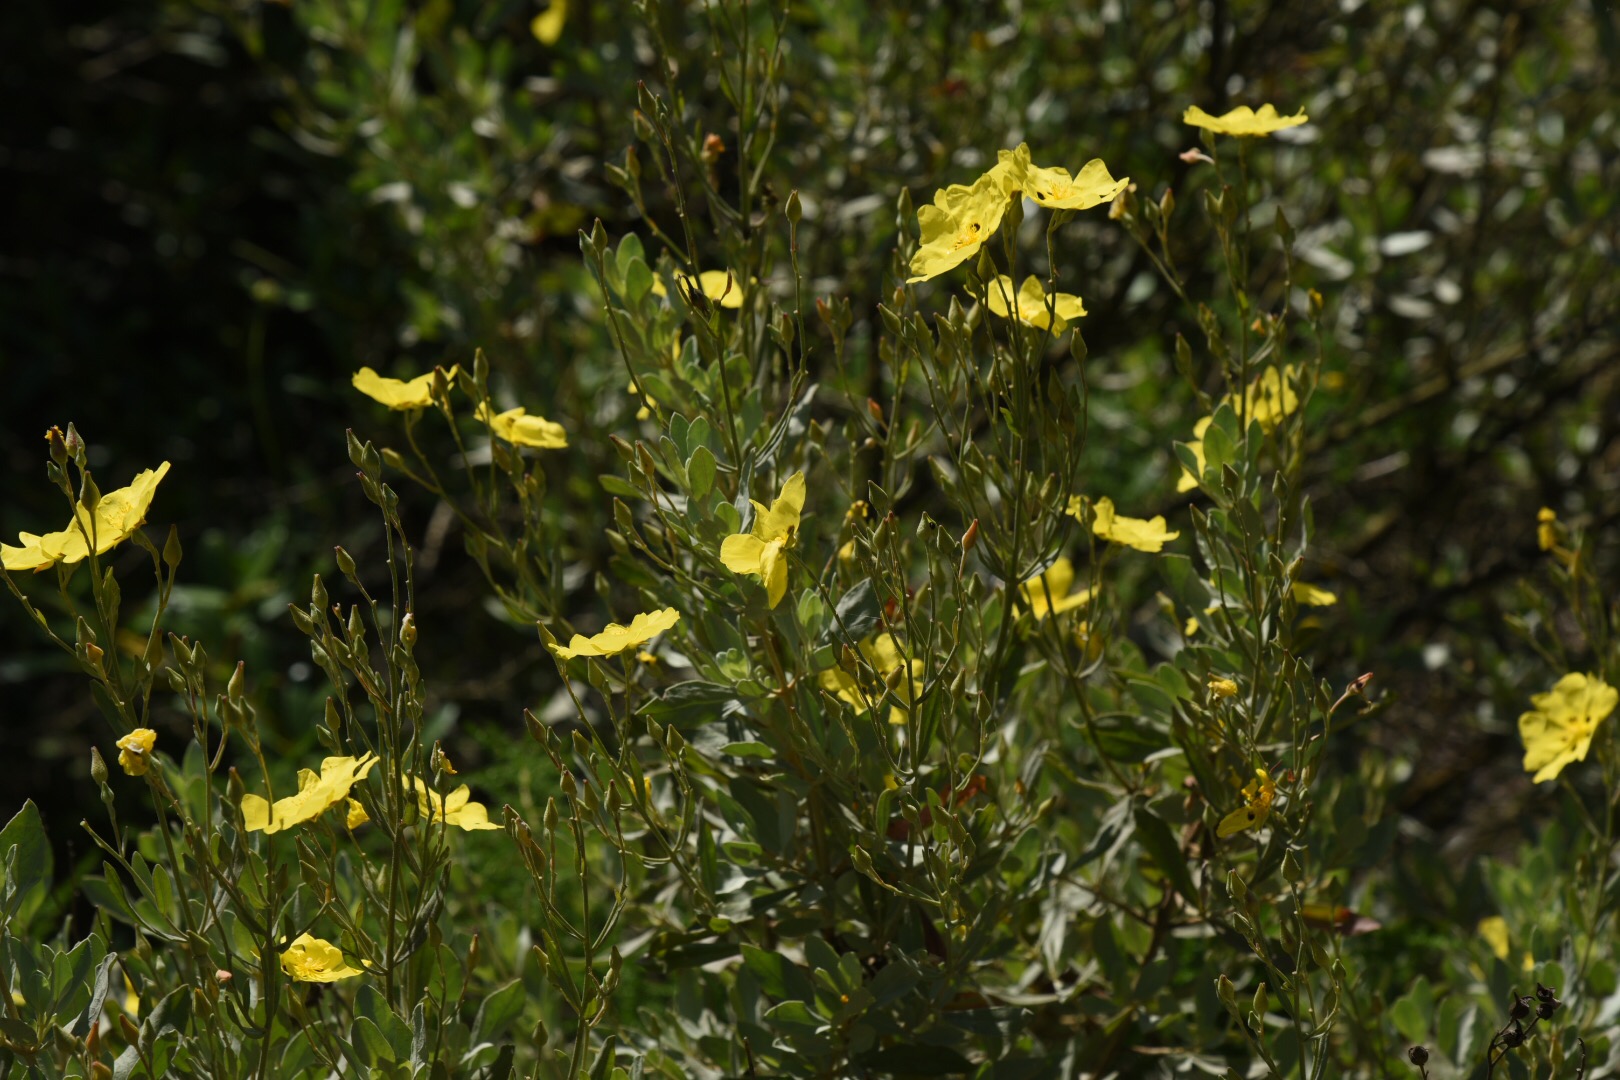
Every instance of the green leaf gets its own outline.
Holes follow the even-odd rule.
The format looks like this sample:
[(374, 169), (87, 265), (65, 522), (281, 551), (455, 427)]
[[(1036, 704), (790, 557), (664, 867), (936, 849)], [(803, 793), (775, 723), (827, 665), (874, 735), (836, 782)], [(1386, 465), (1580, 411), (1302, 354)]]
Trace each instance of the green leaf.
[(686, 464), (691, 500), (698, 501), (704, 499), (712, 489), (717, 469), (716, 461), (712, 452), (706, 446), (699, 446), (693, 452)]
[(766, 951), (745, 943), (741, 947), (744, 965), (758, 980), (763, 991), (772, 998), (778, 1000), (811, 1000), (815, 994), (813, 984), (803, 970), (778, 953)]
[(0, 833), (0, 863), (5, 869), (3, 912), (24, 927), (44, 902), (48, 894), (53, 874), (53, 858), (38, 809), (31, 799), (26, 802)]
[(355, 1021), (351, 1030), (351, 1040), (362, 1064), (374, 1067), (384, 1063), (394, 1061), (392, 1049), (376, 1023), (368, 1017), (362, 1016)]
[(1183, 854), (1169, 826), (1144, 804), (1137, 803), (1133, 812), (1138, 839), (1149, 857), (1181, 895), (1196, 908), (1201, 902)]
[(489, 994), (480, 1006), (473, 1027), (473, 1041), (495, 1041), (523, 1011), (525, 1000), (525, 990), (521, 980), (513, 980)]

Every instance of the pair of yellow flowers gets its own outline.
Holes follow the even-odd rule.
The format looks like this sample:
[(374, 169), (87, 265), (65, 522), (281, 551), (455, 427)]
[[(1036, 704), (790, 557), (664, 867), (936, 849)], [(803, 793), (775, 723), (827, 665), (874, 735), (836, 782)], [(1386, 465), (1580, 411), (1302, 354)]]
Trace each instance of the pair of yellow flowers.
[[(1091, 159), (1073, 176), (1066, 168), (1034, 166), (1027, 143), (1013, 150), (999, 150), (997, 163), (970, 185), (954, 184), (936, 191), (932, 205), (919, 208), (920, 246), (910, 263), (911, 283), (931, 279), (957, 266), (978, 253), (984, 243), (998, 231), (1012, 195), (1020, 193), (1049, 210), (1080, 211), (1113, 201), (1129, 186), (1129, 178), (1114, 179), (1102, 159)], [(1185, 123), (1221, 134), (1243, 137), (1264, 135), (1308, 121), (1303, 110), (1294, 116), (1280, 116), (1272, 105), (1266, 104), (1258, 112), (1244, 105), (1217, 118), (1193, 106), (1182, 116)], [(1036, 311), (1047, 307), (1037, 281), (1028, 280), (1015, 298), (1020, 312), (1031, 303)], [(1007, 284), (990, 289), (991, 309), (1006, 307)], [(1057, 299), (1080, 309), (1080, 298), (1061, 293)]]
[[(750, 531), (726, 537), (719, 552), (722, 563), (734, 573), (757, 575), (766, 587), (769, 604), (773, 609), (786, 594), (788, 563), (786, 552), (795, 539), (804, 506), (806, 487), (803, 472), (795, 472), (785, 483), (779, 497), (768, 507), (751, 500), (755, 513)], [(628, 625), (613, 623), (595, 636), (574, 635), (567, 646), (550, 643), (549, 649), (562, 659), (616, 655), (642, 644), (675, 625), (681, 615), (675, 608), (667, 608), (656, 611), (637, 614)]]

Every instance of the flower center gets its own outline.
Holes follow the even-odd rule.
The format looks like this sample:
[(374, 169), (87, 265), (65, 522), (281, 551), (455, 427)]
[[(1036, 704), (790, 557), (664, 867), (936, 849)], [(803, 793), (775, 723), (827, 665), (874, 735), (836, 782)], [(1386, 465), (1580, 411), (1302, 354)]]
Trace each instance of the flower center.
[(973, 222), (965, 229), (959, 233), (953, 246), (953, 250), (958, 250), (968, 245), (978, 241), (981, 224), (977, 222)]

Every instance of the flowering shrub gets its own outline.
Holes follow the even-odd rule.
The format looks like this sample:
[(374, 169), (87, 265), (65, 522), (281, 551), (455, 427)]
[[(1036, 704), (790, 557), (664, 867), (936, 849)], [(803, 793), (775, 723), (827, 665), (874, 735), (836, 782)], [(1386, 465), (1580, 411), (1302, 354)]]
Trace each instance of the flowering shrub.
[[(347, 455), (382, 540), (374, 563), (343, 549), (287, 615), (326, 686), (322, 715), (262, 717), (251, 671), (170, 628), (183, 536), (154, 541), (168, 463), (103, 496), (78, 430), (47, 432), (47, 476), (68, 502), (69, 527), (4, 547), (7, 586), (23, 612), (89, 681), (119, 767), (91, 761), (106, 819), (84, 823), (97, 858), (75, 881), (95, 915), (74, 921), (54, 910), (52, 852), (32, 803), (0, 833), (6, 880), (0, 912), (0, 1064), (6, 1076), (1157, 1076), (1612, 1075), (1620, 1061), (1613, 926), (1619, 795), (1614, 594), (1593, 573), (1592, 538), (1552, 514), (1518, 524), (1545, 552), (1545, 576), (1524, 602), (1523, 771), (1559, 785), (1566, 808), (1538, 848), (1486, 860), (1480, 873), (1500, 910), (1449, 943), (1434, 978), (1391, 956), (1385, 933), (1416, 917), (1384, 856), (1394, 839), (1391, 771), (1358, 741), (1387, 703), (1372, 673), (1335, 682), (1313, 669), (1314, 642), (1345, 597), (1325, 587), (1305, 469), (1321, 435), (1330, 309), (1301, 263), (1274, 154), (1310, 161), (1311, 145), (1268, 138), (1308, 120), (1262, 107), (1184, 114), (1204, 245), (1160, 177), (1115, 178), (1099, 157), (1072, 175), (1024, 143), (915, 210), (909, 190), (896, 191), (895, 242), (880, 247), (884, 299), (862, 341), (847, 299), (821, 293), (800, 263), (817, 191), (765, 191), (782, 69), (743, 59), (714, 63), (738, 111), (737, 186), (717, 182), (717, 142), (684, 109), (678, 75), (639, 96), (638, 143), (613, 175), (644, 219), (640, 231), (579, 233), (600, 354), (578, 361), (597, 391), (583, 410), (518, 395), (483, 351), (399, 380), (360, 367)], [(458, 769), (441, 744), (423, 664), (438, 633), (419, 604), (418, 491), (456, 525), (487, 592), (486, 611), (543, 643), (558, 693), (520, 716), (528, 740), (500, 750), (521, 785)], [(1176, 441), (1149, 468), (1123, 474), (1096, 412), (1129, 404), (1095, 388), (1084, 330), (1100, 285), (1077, 268), (1104, 230), (1135, 250), (1201, 332), (1160, 341), (1183, 380)], [(567, 8), (554, 2), (532, 31), (550, 45), (566, 30)], [(740, 25), (780, 51), (784, 25), (742, 13)], [(573, 468), (582, 446), (619, 464), (593, 481)], [(598, 537), (571, 508), (583, 490), (611, 524)], [(282, 753), (286, 729), (311, 734), (319, 752)], [(606, 543), (594, 575), (579, 552)]]

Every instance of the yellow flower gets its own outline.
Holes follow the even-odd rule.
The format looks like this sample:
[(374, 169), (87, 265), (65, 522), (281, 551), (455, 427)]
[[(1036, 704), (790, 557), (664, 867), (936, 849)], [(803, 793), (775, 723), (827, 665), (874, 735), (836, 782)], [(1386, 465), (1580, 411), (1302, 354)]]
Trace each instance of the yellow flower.
[(103, 554), (135, 533), (144, 522), (157, 487), (171, 467), (164, 461), (157, 469), (142, 470), (126, 487), (102, 494), (93, 514), (75, 505), (75, 519), (63, 530), (39, 536), (27, 533), (20, 533), (21, 547), (0, 544), (0, 564), (7, 570), (44, 570), (58, 562), (73, 564), (85, 559), (90, 551), (84, 534), (93, 535), (96, 554)]
[(1239, 691), (1238, 683), (1230, 679), (1211, 676), (1208, 681), (1208, 688), (1212, 695), (1219, 698), (1228, 698), (1235, 697)]
[(1196, 106), (1189, 107), (1184, 114), (1184, 123), (1218, 133), (1241, 137), (1267, 135), (1279, 130), (1305, 124), (1308, 119), (1303, 109), (1293, 116), (1280, 116), (1273, 105), (1265, 104), (1257, 112), (1247, 106), (1240, 106), (1218, 117), (1212, 116)]
[[(1504, 961), (1509, 959), (1511, 952), (1511, 940), (1507, 921), (1500, 916), (1489, 916), (1480, 920), (1477, 926), (1477, 932), (1498, 959)], [(1527, 951), (1523, 954), (1521, 965), (1525, 972), (1533, 971), (1535, 964), (1533, 956)]]
[(1218, 837), (1225, 838), (1258, 826), (1264, 823), (1270, 813), (1276, 794), (1275, 782), (1265, 770), (1257, 768), (1253, 779), (1241, 790), (1246, 804), (1223, 817), (1217, 828)]
[(493, 414), (486, 404), (481, 402), (475, 413), (475, 419), (488, 424), (494, 436), (516, 445), (547, 449), (563, 449), (568, 445), (565, 429), (561, 425), (537, 415), (528, 415), (525, 408), (517, 407), (498, 414)]
[(282, 971), (295, 981), (327, 983), (362, 974), (361, 970), (348, 965), (339, 949), (328, 941), (304, 933), (294, 940), (280, 956)]
[(645, 643), (658, 634), (673, 627), (680, 618), (680, 612), (673, 608), (667, 608), (652, 612), (636, 614), (628, 626), (612, 622), (601, 632), (588, 638), (580, 634), (573, 635), (568, 646), (553, 644), (548, 646), (554, 654), (563, 659), (578, 657), (602, 657), (615, 655)]
[(1203, 437), (1213, 420), (1213, 416), (1206, 416), (1199, 419), (1193, 429), (1194, 438), (1187, 444), (1196, 459), (1198, 470), (1198, 476), (1183, 466), (1177, 486), (1177, 492), (1185, 492), (1198, 488), (1206, 462), (1203, 441)]
[(1578, 673), (1571, 673), (1563, 676), (1549, 692), (1531, 696), (1533, 709), (1519, 717), (1519, 730), (1526, 749), (1522, 767), (1535, 773), (1533, 779), (1537, 783), (1555, 778), (1571, 762), (1585, 760), (1597, 725), (1611, 713), (1620, 701), (1620, 693), (1596, 677)]
[[(1165, 543), (1179, 537), (1179, 531), (1168, 531), (1163, 515), (1147, 519), (1138, 519), (1117, 515), (1111, 499), (1104, 497), (1096, 501), (1092, 531), (1101, 538), (1146, 552), (1160, 552)], [(1083, 501), (1079, 495), (1071, 498), (1068, 513), (1079, 518)]]
[(1311, 584), (1296, 581), (1291, 583), (1290, 590), (1292, 598), (1296, 603), (1311, 606), (1331, 606), (1337, 603), (1337, 597), (1334, 593)]
[(1066, 330), (1069, 322), (1087, 314), (1080, 297), (1072, 294), (1054, 293), (1052, 312), (1048, 311), (1048, 300), (1041, 282), (1033, 275), (1029, 275), (1014, 296), (1011, 278), (1006, 275), (999, 275), (987, 287), (987, 304), (992, 313), (1003, 318), (1012, 318), (1012, 309), (1016, 308), (1018, 321), (1040, 329), (1050, 328), (1053, 334), (1060, 334)]
[(734, 573), (758, 575), (766, 586), (770, 608), (774, 608), (785, 594), (787, 586), (787, 561), (783, 552), (794, 542), (804, 506), (806, 486), (803, 472), (795, 472), (785, 483), (780, 494), (768, 510), (759, 502), (751, 500), (755, 515), (750, 532), (731, 535), (724, 540), (720, 552), (721, 562)]
[(1083, 210), (1112, 201), (1129, 185), (1129, 178), (1114, 180), (1102, 159), (1092, 159), (1073, 177), (1063, 167), (1040, 167), (1032, 165), (1027, 144), (1021, 144), (1015, 151), (999, 151), (999, 161), (1008, 171), (1007, 184), (1027, 195), (1038, 204), (1049, 209)]
[(1490, 916), (1480, 920), (1477, 926), (1477, 932), (1498, 959), (1506, 960), (1510, 953), (1510, 942), (1509, 929), (1505, 919), (1500, 916)]
[[(900, 645), (891, 634), (883, 633), (860, 644), (860, 653), (893, 692), (904, 702), (904, 706), (891, 706), (888, 719), (890, 724), (900, 726), (907, 722), (910, 709), (922, 694), (926, 667), (922, 659), (907, 659)], [(864, 708), (868, 702), (881, 698), (884, 687), (875, 687), (865, 693), (857, 676), (840, 665), (821, 672), (818, 680), (822, 688), (846, 703), (857, 708)]]
[(1045, 572), (1023, 584), (1020, 589), (1035, 618), (1041, 620), (1052, 614), (1058, 614), (1088, 604), (1092, 594), (1090, 589), (1081, 589), (1074, 592), (1070, 591), (1075, 576), (1072, 562), (1066, 557), (1058, 557)]
[(148, 728), (136, 728), (118, 740), (116, 744), (119, 749), (118, 763), (129, 776), (140, 776), (147, 773), (156, 740), (156, 732)]
[(272, 834), (310, 820), (347, 798), (353, 785), (365, 777), (378, 760), (375, 754), (369, 752), (361, 757), (338, 756), (323, 758), (320, 775), (308, 769), (299, 770), (299, 790), (297, 794), (276, 801), (273, 806), (263, 797), (250, 793), (242, 796), (241, 807), (245, 830), (249, 832), (261, 831)]
[[(436, 372), (430, 372), (405, 381), (382, 376), (369, 367), (363, 367), (351, 378), (354, 388), (393, 410), (408, 411), (429, 407), (433, 404), (431, 395)], [(444, 373), (447, 381), (453, 383), (459, 369), (457, 364)]]
[(1243, 414), (1246, 422), (1250, 420), (1258, 423), (1267, 434), (1274, 431), (1284, 417), (1298, 409), (1298, 397), (1292, 385), (1297, 372), (1294, 365), (1288, 365), (1280, 372), (1275, 368), (1268, 368), (1255, 379), (1244, 396)]
[(953, 268), (977, 254), (983, 244), (998, 230), (1009, 202), (1005, 169), (998, 165), (970, 185), (953, 185), (935, 192), (933, 205), (921, 207), (918, 213), (921, 245), (910, 262), (911, 282), (928, 280)]
[(1196, 616), (1189, 616), (1186, 620), (1183, 629), (1183, 636), (1190, 638), (1199, 632), (1200, 628), (1200, 623)]
[(1538, 523), (1537, 534), (1539, 548), (1543, 551), (1549, 551), (1556, 547), (1558, 542), (1558, 521), (1556, 512), (1549, 508), (1543, 507), (1538, 512), (1537, 519)]
[[(1280, 373), (1276, 368), (1269, 368), (1254, 380), (1243, 396), (1242, 404), (1244, 418), (1258, 423), (1267, 434), (1275, 430), (1283, 418), (1297, 410), (1300, 401), (1293, 385), (1297, 368), (1287, 364)], [(1206, 416), (1199, 419), (1193, 429), (1193, 439), (1187, 443), (1197, 462), (1198, 475), (1183, 467), (1177, 486), (1178, 492), (1191, 491), (1199, 486), (1206, 463), (1203, 439), (1214, 417)], [(1238, 408), (1229, 393), (1220, 402)]]
[(542, 44), (552, 46), (559, 40), (565, 24), (568, 10), (568, 0), (550, 0), (549, 6), (531, 20), (530, 29), (533, 36)]
[(347, 799), (347, 810), (345, 822), (346, 828), (352, 831), (368, 823), (370, 819), (363, 805), (352, 797)]
[(490, 821), (486, 807), (481, 803), (470, 801), (469, 788), (464, 784), (442, 797), (417, 777), (412, 777), (411, 781), (417, 792), (419, 810), (424, 820), (431, 822), (445, 822), (468, 831), (501, 829), (500, 825)]
[[(743, 302), (743, 292), (736, 275), (727, 270), (709, 270), (698, 273), (695, 288), (709, 300), (726, 309), (741, 309)], [(668, 293), (661, 279), (654, 276), (650, 292), (657, 296), (667, 297)], [(677, 270), (676, 281), (688, 289), (693, 287), (692, 275)]]

